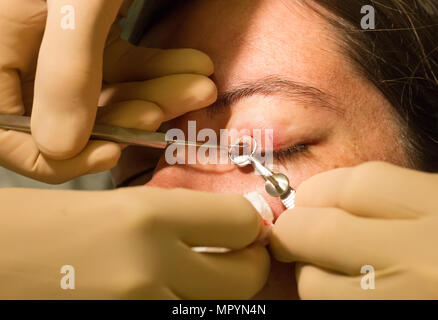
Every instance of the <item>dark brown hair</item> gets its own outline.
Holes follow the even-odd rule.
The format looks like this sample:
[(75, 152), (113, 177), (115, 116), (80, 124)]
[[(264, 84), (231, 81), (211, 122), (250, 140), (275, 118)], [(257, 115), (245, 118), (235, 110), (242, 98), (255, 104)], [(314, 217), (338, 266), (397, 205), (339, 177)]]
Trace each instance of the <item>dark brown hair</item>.
[[(401, 123), (408, 152), (416, 168), (425, 171), (438, 172), (438, 0), (307, 0), (306, 3), (330, 21), (341, 34), (342, 46), (346, 51), (349, 58), (357, 65), (360, 72), (378, 88), (392, 105)], [(364, 16), (360, 9), (366, 5), (371, 5), (375, 10), (375, 20), (376, 26), (374, 30), (362, 30), (361, 21)], [(330, 17), (322, 12), (315, 3), (331, 12), (334, 16)]]

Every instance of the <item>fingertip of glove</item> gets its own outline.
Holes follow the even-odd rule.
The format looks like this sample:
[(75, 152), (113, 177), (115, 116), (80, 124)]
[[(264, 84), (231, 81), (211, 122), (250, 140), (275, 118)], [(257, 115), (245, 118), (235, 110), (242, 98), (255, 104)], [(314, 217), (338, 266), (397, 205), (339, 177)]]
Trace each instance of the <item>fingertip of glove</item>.
[(92, 174), (102, 172), (110, 169), (116, 166), (121, 155), (121, 146), (115, 143), (99, 141), (95, 141), (93, 148), (87, 160), (87, 167), (90, 168), (87, 173)]
[(215, 83), (210, 79), (209, 78), (205, 78), (205, 82), (203, 85), (205, 88), (204, 100), (206, 104), (206, 106), (211, 104), (215, 102), (217, 98), (218, 94), (218, 90)]
[(37, 146), (41, 153), (47, 157), (53, 160), (58, 160), (58, 161), (71, 159), (81, 152), (85, 146), (87, 142), (86, 140), (82, 141), (78, 140), (71, 140), (59, 138), (61, 136), (54, 134), (56, 135), (49, 136), (45, 134), (43, 135), (34, 134), (34, 139)]
[(186, 52), (188, 61), (193, 67), (196, 73), (197, 70), (200, 74), (202, 74), (208, 76), (212, 75), (214, 72), (214, 66), (213, 62), (209, 56), (203, 52), (195, 49), (181, 49)]
[(208, 76), (212, 75), (214, 72), (214, 66), (213, 62), (209, 56), (201, 51), (195, 49), (188, 48), (176, 49), (164, 50), (159, 53), (151, 62), (158, 65), (166, 64), (167, 68), (172, 67), (173, 73), (190, 73), (203, 75)]
[(192, 82), (191, 86), (187, 90), (187, 95), (193, 99), (198, 101), (201, 106), (206, 106), (212, 104), (217, 98), (218, 91), (215, 83), (209, 78), (205, 76), (186, 75), (188, 79), (192, 78)]
[(160, 107), (153, 103), (142, 101), (137, 102), (139, 105), (138, 120), (136, 128), (146, 130), (152, 131), (156, 131), (165, 119), (165, 115), (163, 110)]

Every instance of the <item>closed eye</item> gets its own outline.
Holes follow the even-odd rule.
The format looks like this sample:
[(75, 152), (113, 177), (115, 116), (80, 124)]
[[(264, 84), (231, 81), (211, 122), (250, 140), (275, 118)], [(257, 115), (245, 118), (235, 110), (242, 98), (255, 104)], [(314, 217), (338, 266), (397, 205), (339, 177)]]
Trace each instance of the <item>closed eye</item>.
[(285, 149), (277, 150), (273, 151), (273, 156), (276, 161), (282, 164), (302, 154), (308, 153), (309, 149), (309, 145), (305, 144), (298, 144), (300, 145), (296, 145), (284, 148)]

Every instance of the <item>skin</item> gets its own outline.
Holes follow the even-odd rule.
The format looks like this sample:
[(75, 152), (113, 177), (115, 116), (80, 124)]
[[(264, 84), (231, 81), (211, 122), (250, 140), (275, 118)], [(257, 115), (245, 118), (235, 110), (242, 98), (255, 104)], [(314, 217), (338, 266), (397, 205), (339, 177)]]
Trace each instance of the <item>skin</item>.
[[(350, 167), (370, 160), (380, 160), (407, 167), (410, 163), (402, 142), (399, 128), (390, 106), (378, 90), (359, 74), (346, 57), (338, 43), (339, 35), (334, 32), (328, 23), (307, 7), (291, 1), (247, 0), (233, 1), (211, 0), (189, 2), (155, 27), (146, 37), (145, 44), (149, 47), (187, 47), (199, 49), (211, 57), (215, 65), (214, 80), (218, 88), (219, 96), (246, 82), (271, 77), (285, 78), (317, 88), (330, 96), (329, 107), (303, 100), (297, 100), (280, 93), (254, 95), (225, 106), (214, 105), (209, 108), (189, 113), (168, 123), (166, 127), (186, 129), (188, 120), (197, 120), (197, 128), (250, 130), (255, 128), (274, 129), (274, 151), (299, 144), (309, 144), (308, 150), (276, 163), (273, 171), (280, 171), (288, 176), (294, 189), (315, 174), (341, 167)], [(162, 156), (152, 180), (146, 185), (167, 188), (179, 187), (212, 192), (229, 192), (243, 194), (257, 190), (270, 205), (277, 218), (284, 210), (280, 202), (265, 193), (263, 180), (249, 171), (230, 165), (167, 165)], [(256, 298), (297, 298), (291, 265), (278, 263), (272, 260), (270, 279), (264, 289)]]

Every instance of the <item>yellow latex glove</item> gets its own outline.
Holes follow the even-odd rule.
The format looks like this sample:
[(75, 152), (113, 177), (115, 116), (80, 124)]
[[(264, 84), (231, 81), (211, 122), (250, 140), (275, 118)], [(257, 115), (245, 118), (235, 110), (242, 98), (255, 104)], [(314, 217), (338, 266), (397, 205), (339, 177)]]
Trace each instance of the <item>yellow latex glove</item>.
[[(251, 204), (240, 195), (224, 194), (212, 194), (180, 189), (169, 190), (143, 187), (98, 192), (9, 189), (0, 190), (1, 213), (0, 240), (0, 299), (124, 299), (248, 299), (263, 287), (268, 275), (270, 259), (265, 246), (253, 244), (263, 228), (263, 221)], [(60, 272), (63, 265), (73, 266), (75, 274), (75, 290), (62, 290), (60, 284), (63, 276)], [(202, 254), (191, 251), (192, 246), (228, 247), (237, 251), (223, 254)]]
[[(386, 163), (372, 162), (360, 165), (354, 168), (339, 169), (314, 176), (299, 187), (296, 200), (297, 208), (283, 213), (274, 226), (271, 242), (271, 249), (277, 259), (284, 262), (298, 262), (296, 272), (300, 298), (308, 299), (438, 299), (438, 252), (436, 248), (438, 241), (438, 175), (415, 171), (397, 167)], [(374, 289), (372, 289), (371, 268), (363, 266), (372, 266), (374, 270)]]
[[(154, 131), (162, 121), (211, 104), (216, 96), (216, 87), (206, 76), (211, 75), (213, 71), (212, 61), (204, 54), (195, 50), (161, 50), (135, 47), (117, 39), (118, 31), (116, 26), (109, 36), (104, 58), (103, 52), (110, 28), (117, 16), (122, 0), (11, 0), (1, 0), (0, 8), (0, 113), (32, 115), (32, 135), (10, 131), (0, 130), (0, 165), (29, 177), (49, 183), (60, 183), (84, 174), (100, 172), (113, 167), (118, 161), (121, 147), (114, 143), (99, 141), (88, 141), (95, 118), (102, 85), (102, 66), (105, 59), (104, 80), (109, 84), (107, 90), (111, 91), (101, 103), (110, 107), (102, 112), (99, 121), (111, 124)], [(74, 30), (65, 30), (60, 26), (64, 15), (61, 11), (64, 5), (74, 6), (76, 22)], [(120, 91), (121, 82), (130, 82), (125, 84), (126, 95), (115, 94)], [(128, 81), (142, 81), (134, 83)]]

